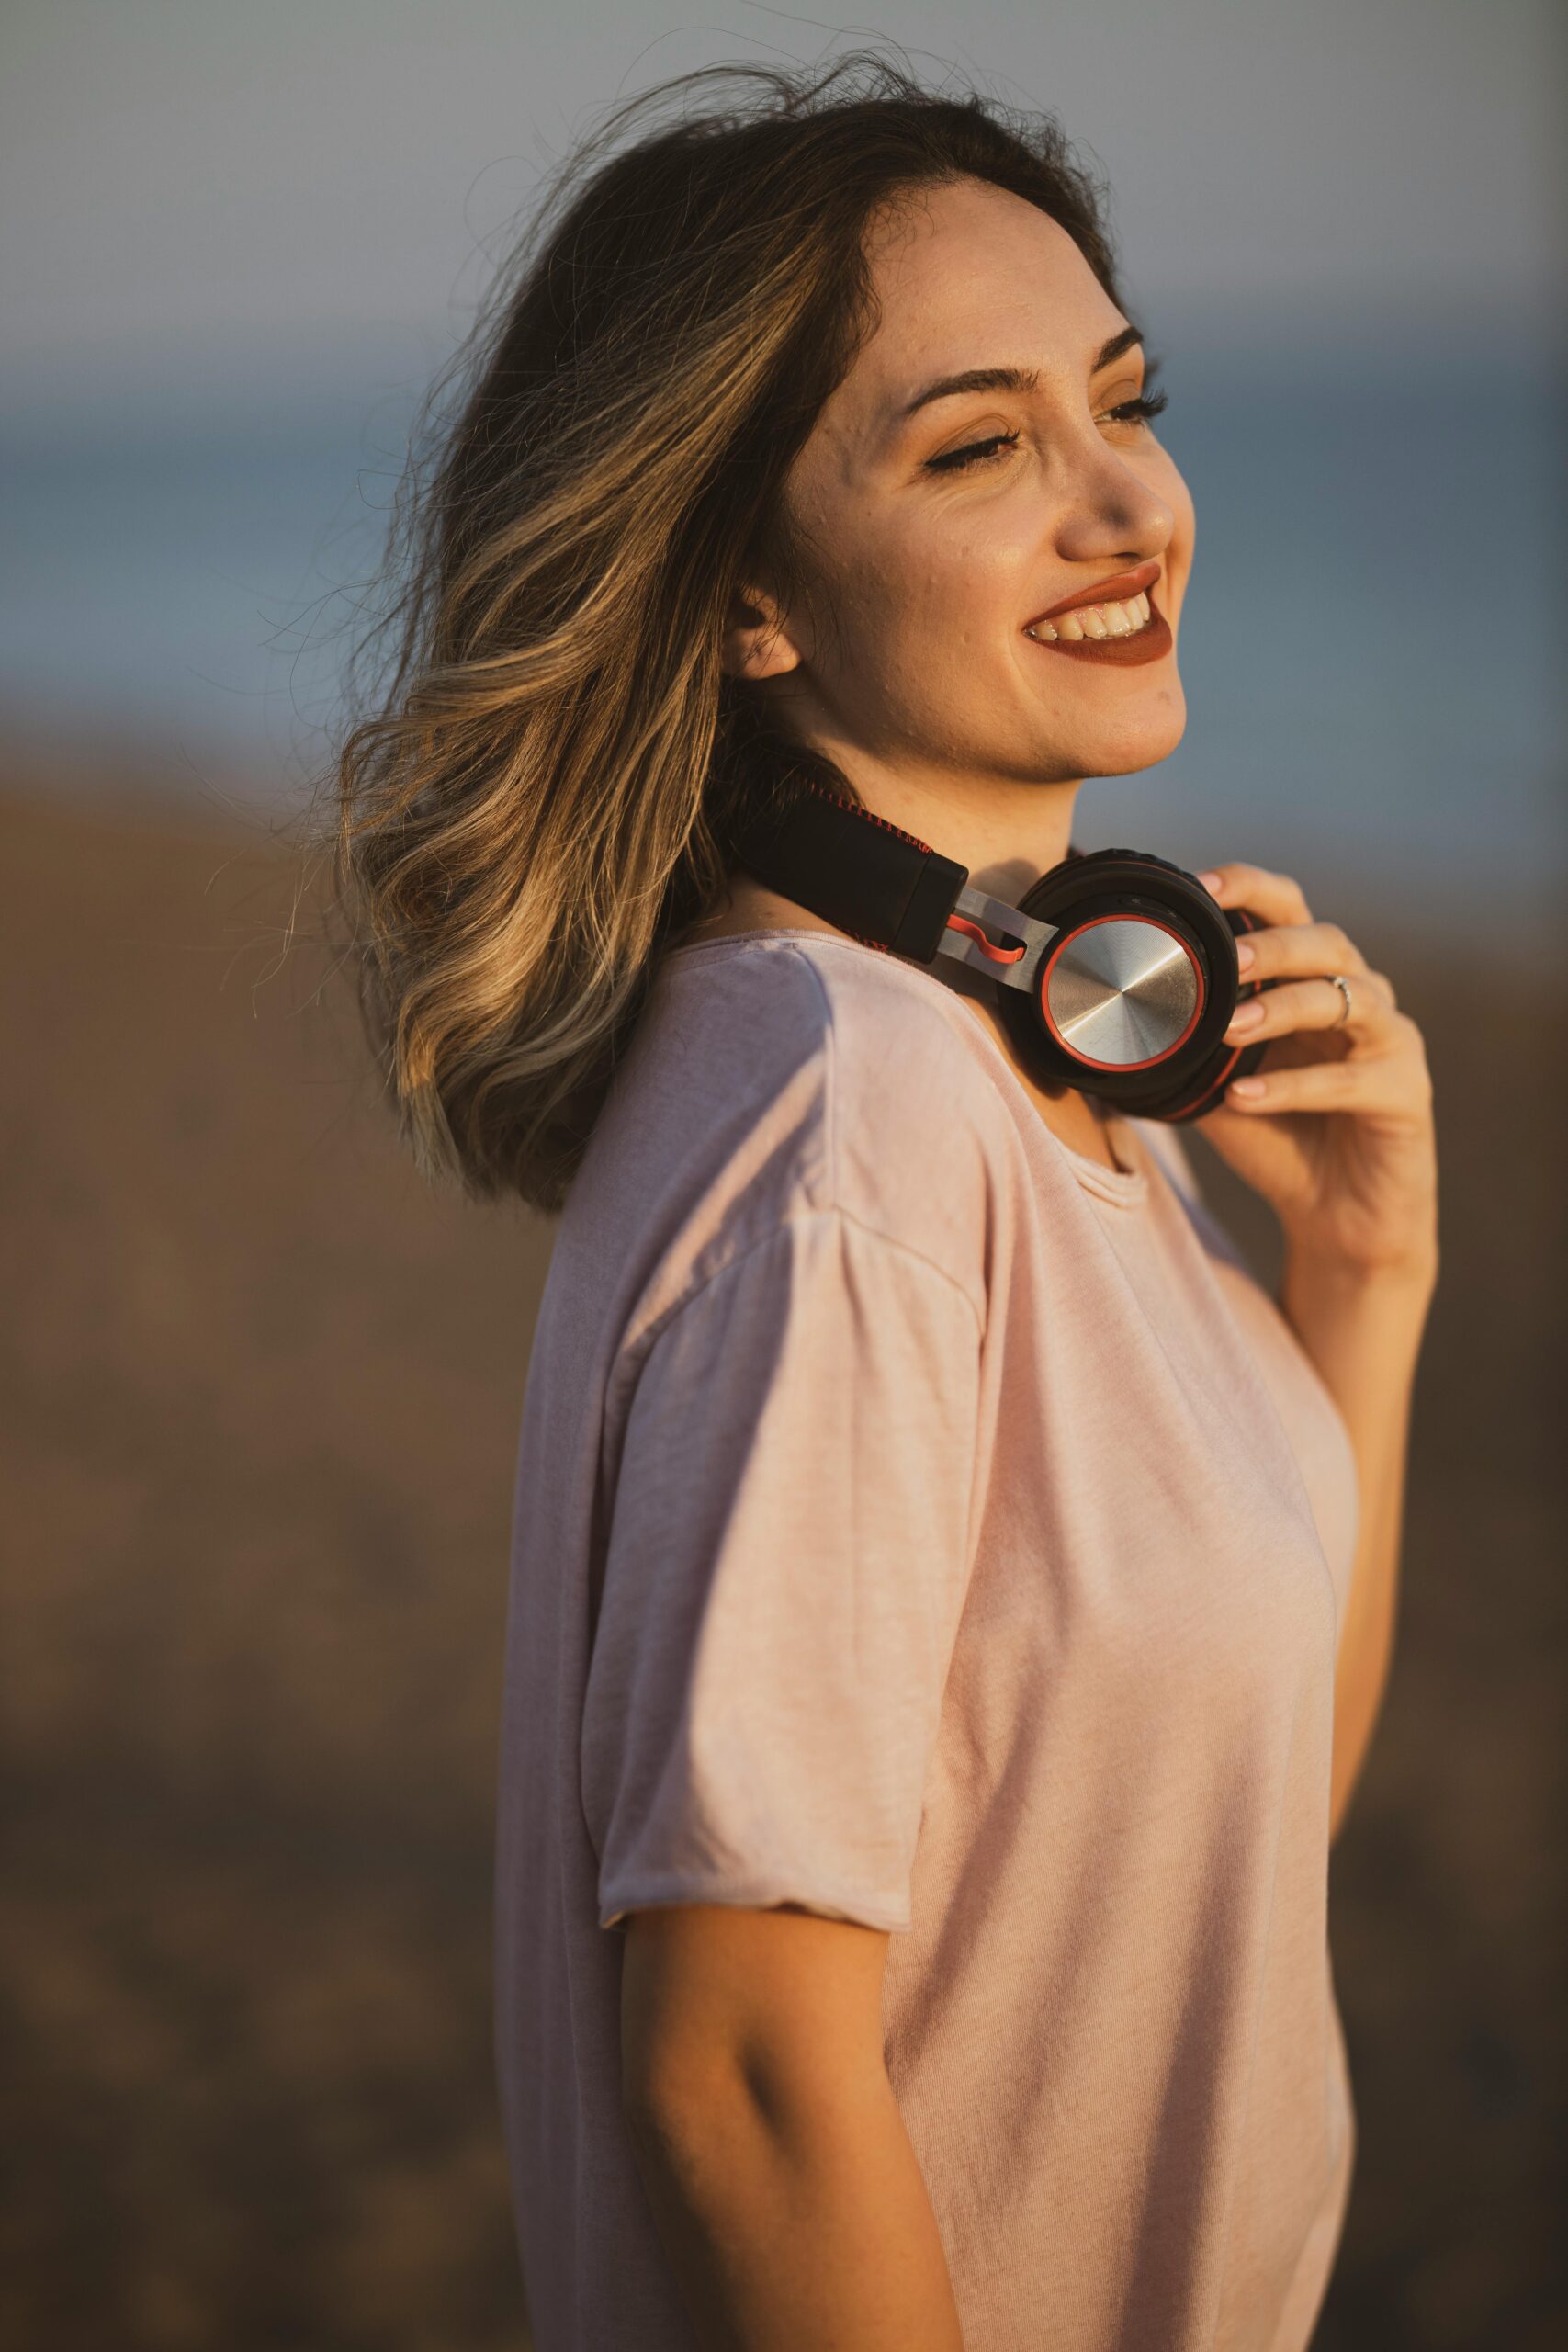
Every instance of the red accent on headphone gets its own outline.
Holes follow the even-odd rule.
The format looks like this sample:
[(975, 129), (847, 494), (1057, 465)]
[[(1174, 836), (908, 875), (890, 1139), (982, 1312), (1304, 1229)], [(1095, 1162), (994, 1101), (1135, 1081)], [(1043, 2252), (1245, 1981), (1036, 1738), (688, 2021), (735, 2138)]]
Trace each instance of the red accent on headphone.
[(948, 917), (945, 928), (964, 933), (975, 941), (988, 958), (998, 963), (1010, 964), (1021, 960), (1027, 951), (1023, 944), (1011, 948), (1003, 948), (993, 944), (982, 929), (971, 920), (955, 913)]

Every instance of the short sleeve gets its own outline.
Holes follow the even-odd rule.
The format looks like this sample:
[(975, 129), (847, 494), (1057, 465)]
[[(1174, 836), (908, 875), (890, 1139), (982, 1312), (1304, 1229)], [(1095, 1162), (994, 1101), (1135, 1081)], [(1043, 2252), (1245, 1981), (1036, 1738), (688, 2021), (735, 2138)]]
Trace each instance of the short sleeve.
[(965, 1291), (938, 1266), (834, 1209), (795, 1217), (711, 1279), (660, 1327), (637, 1374), (612, 1499), (605, 1566), (584, 1701), (581, 1759), (585, 1815), (599, 1863), (599, 1925), (615, 1928), (633, 1907), (668, 1903), (798, 1904), (824, 1915), (895, 1931), (909, 1927), (911, 1871), (942, 1697), (967, 1582), (979, 1397), (979, 1317)]

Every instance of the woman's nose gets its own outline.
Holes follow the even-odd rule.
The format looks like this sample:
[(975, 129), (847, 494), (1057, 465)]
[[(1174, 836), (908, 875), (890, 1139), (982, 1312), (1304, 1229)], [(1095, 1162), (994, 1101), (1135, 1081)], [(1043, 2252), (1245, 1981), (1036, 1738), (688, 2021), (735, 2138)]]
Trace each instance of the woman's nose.
[[(1107, 443), (1091, 426), (1086, 438), (1076, 442), (1055, 486), (1060, 525), (1057, 541), (1063, 551), (1092, 556), (1134, 549), (1135, 560), (1160, 554), (1175, 535), (1178, 518), (1171, 503), (1130, 459), (1130, 453)], [(1071, 551), (1066, 535), (1077, 535)]]

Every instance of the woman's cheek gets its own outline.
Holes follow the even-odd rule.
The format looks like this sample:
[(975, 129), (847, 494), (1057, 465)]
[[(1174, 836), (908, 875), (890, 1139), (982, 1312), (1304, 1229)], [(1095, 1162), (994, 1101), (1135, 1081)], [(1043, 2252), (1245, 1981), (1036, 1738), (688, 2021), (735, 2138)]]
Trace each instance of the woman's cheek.
[(1175, 525), (1164, 558), (1164, 593), (1160, 605), (1173, 628), (1179, 615), (1193, 557), (1195, 535), (1195, 509), (1188, 485), (1173, 460), (1165, 456), (1159, 470), (1158, 491), (1172, 511)]
[(867, 683), (880, 678), (883, 696), (909, 718), (918, 713), (952, 715), (976, 695), (988, 694), (987, 675), (1000, 662), (1016, 614), (1026, 610), (1030, 582), (1028, 551), (1011, 544), (908, 528), (840, 535), (833, 588), (839, 610), (847, 620), (840, 659)]

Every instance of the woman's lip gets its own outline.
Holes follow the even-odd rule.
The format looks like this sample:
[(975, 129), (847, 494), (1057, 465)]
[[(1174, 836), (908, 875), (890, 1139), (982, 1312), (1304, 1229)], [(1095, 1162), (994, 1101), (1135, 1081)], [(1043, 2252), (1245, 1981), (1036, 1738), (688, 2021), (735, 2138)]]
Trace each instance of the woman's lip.
[(1048, 609), (1032, 616), (1024, 627), (1032, 628), (1040, 620), (1049, 620), (1063, 613), (1098, 603), (1129, 601), (1144, 591), (1152, 588), (1160, 576), (1161, 566), (1158, 560), (1151, 560), (1132, 570), (1074, 592)]
[(1173, 651), (1174, 638), (1167, 619), (1151, 599), (1151, 618), (1143, 628), (1126, 637), (1098, 639), (1087, 637), (1079, 640), (1030, 638), (1047, 655), (1113, 666), (1137, 666), (1156, 661)]

